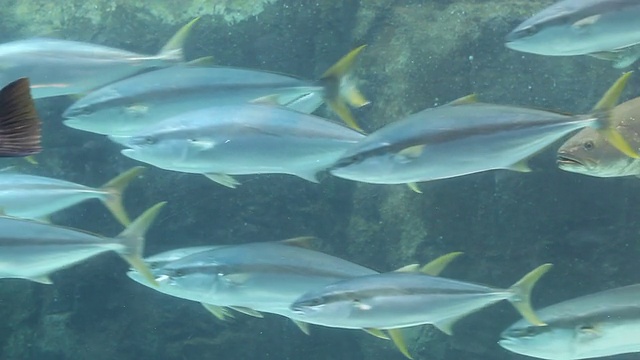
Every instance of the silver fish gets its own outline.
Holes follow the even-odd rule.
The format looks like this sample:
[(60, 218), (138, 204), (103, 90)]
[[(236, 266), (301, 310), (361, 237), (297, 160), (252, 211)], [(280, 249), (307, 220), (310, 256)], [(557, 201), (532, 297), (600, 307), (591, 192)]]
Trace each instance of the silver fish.
[(22, 218), (44, 220), (51, 214), (89, 199), (100, 199), (119, 222), (126, 226), (130, 222), (122, 203), (122, 194), (127, 185), (143, 171), (145, 167), (135, 167), (116, 177), (99, 188), (93, 188), (59, 179), (16, 173), (0, 173), (0, 208), (5, 214)]
[(536, 311), (546, 326), (532, 328), (524, 321), (518, 321), (503, 332), (499, 344), (507, 350), (520, 354), (543, 359), (566, 360), (602, 357), (634, 352), (640, 352), (640, 285), (631, 285), (580, 297), (562, 302)]
[(389, 184), (411, 183), (455, 177), (495, 169), (507, 169), (517, 171), (530, 171), (526, 163), (529, 158), (570, 132), (589, 126), (596, 128), (626, 155), (637, 158), (638, 154), (628, 144), (612, 127), (608, 112), (615, 104), (628, 78), (628, 72), (614, 84), (596, 106), (592, 115), (572, 116), (547, 111), (511, 106), (478, 103), (467, 97), (441, 107), (426, 110), (412, 115), (405, 119), (388, 125), (370, 135), (343, 155), (329, 171), (339, 177), (368, 183)]
[[(178, 249), (162, 253), (144, 260), (153, 269), (158, 285), (155, 290), (170, 295), (199, 302), (216, 317), (223, 320), (233, 316), (229, 308), (251, 316), (262, 317), (261, 312), (274, 313), (290, 318), (304, 332), (309, 334), (308, 323), (299, 320), (289, 309), (291, 302), (301, 294), (340, 279), (376, 274), (375, 271), (329, 255), (299, 247), (306, 244), (311, 238), (302, 237), (278, 242), (255, 243), (221, 246), (206, 251), (201, 247)], [(436, 276), (454, 259), (462, 253), (456, 252), (441, 256), (423, 267), (420, 271)], [(388, 331), (389, 337), (377, 329), (362, 329), (375, 336), (384, 339), (391, 338), (400, 351), (410, 358), (405, 342), (400, 331), (393, 329)], [(127, 274), (132, 280), (147, 286), (151, 284), (136, 271), (132, 270)], [(414, 271), (418, 265), (408, 265), (396, 271)], [(191, 254), (170, 262), (164, 262), (186, 254)]]
[(519, 51), (543, 55), (556, 56), (591, 55), (600, 58), (614, 61), (614, 67), (622, 68), (630, 65), (640, 57), (640, 50), (636, 45), (640, 44), (640, 2), (633, 0), (564, 0), (556, 3), (544, 9), (515, 28), (506, 38), (506, 46)]
[(537, 280), (550, 269), (551, 264), (545, 264), (533, 270), (508, 289), (500, 289), (414, 272), (396, 272), (357, 277), (337, 282), (311, 291), (303, 295), (291, 304), (291, 310), (299, 320), (313, 324), (343, 328), (356, 328), (392, 329), (427, 324), (432, 324), (447, 334), (451, 334), (453, 324), (463, 317), (501, 300), (508, 300), (532, 324), (543, 325), (530, 306), (530, 293)]
[(129, 148), (121, 151), (126, 156), (167, 170), (203, 174), (222, 185), (233, 187), (240, 184), (229, 175), (277, 173), (294, 175), (317, 183), (317, 174), (330, 166), (348, 149), (364, 137), (361, 133), (336, 123), (311, 115), (296, 112), (280, 107), (258, 104), (239, 105), (218, 106), (186, 113), (164, 121), (136, 136), (125, 137), (109, 136), (112, 140)]
[(171, 262), (178, 260), (190, 255), (201, 252), (211, 250), (222, 246), (195, 246), (197, 247), (192, 247), (173, 249), (144, 258), (144, 262), (152, 269), (160, 268)]
[(114, 83), (93, 92), (76, 102), (64, 112), (63, 117), (68, 118), (63, 122), (69, 127), (106, 135), (132, 135), (165, 119), (190, 111), (219, 105), (242, 104), (258, 99), (267, 97), (273, 102), (298, 111), (311, 113), (325, 101), (352, 127), (359, 128), (344, 102), (360, 107), (368, 103), (351, 83), (349, 76), (350, 70), (358, 55), (364, 47), (362, 46), (350, 52), (331, 68), (317, 81), (308, 81), (280, 74), (256, 70), (224, 67), (205, 67), (179, 66), (146, 73)]
[[(557, 151), (557, 165), (561, 170), (598, 177), (640, 176), (640, 160), (628, 157), (621, 153), (596, 131), (590, 128), (585, 128), (566, 141)], [(640, 98), (636, 98), (616, 106), (611, 113), (611, 120), (616, 129), (629, 143), (632, 149), (640, 150)]]
[[(256, 311), (273, 313), (291, 317), (289, 306), (293, 300), (309, 290), (346, 278), (377, 273), (375, 271), (333, 256), (294, 245), (290, 242), (279, 242), (253, 243), (221, 247), (195, 253), (152, 270), (159, 285), (156, 290), (171, 295), (190, 300), (221, 306), (231, 306), (249, 308)], [(144, 284), (144, 280), (135, 271), (127, 274), (134, 280)]]
[(78, 230), (39, 222), (35, 221), (4, 216), (0, 218), (0, 278), (20, 278), (46, 284), (52, 283), (48, 275), (54, 272), (71, 266), (91, 257), (107, 251), (115, 251), (142, 274), (150, 283), (154, 283), (154, 278), (141, 258), (144, 242), (144, 235), (165, 203), (159, 203), (145, 212), (120, 234), (113, 238), (107, 238)]
[(41, 151), (41, 122), (36, 110), (29, 88), (29, 80), (25, 78), (21, 78), (0, 89), (0, 157), (21, 157), (34, 155)]
[(22, 77), (30, 78), (33, 98), (40, 98), (83, 93), (132, 75), (146, 69), (169, 66), (184, 61), (182, 47), (184, 42), (196, 20), (195, 18), (176, 33), (157, 55), (144, 55), (100, 45), (59, 39), (39, 38), (14, 41), (0, 45), (0, 83), (5, 84)]

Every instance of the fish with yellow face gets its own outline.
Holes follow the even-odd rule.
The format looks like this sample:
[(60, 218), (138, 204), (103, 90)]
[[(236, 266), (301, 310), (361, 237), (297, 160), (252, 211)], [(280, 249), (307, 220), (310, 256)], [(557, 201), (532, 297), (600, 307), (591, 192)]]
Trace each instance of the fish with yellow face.
[[(585, 128), (565, 142), (559, 149), (557, 153), (557, 164), (560, 169), (571, 172), (598, 177), (609, 177), (640, 176), (640, 160), (626, 156), (619, 151), (603, 136), (592, 128)], [(617, 130), (633, 149), (640, 149), (640, 96), (616, 106), (612, 111), (611, 119), (612, 127)]]

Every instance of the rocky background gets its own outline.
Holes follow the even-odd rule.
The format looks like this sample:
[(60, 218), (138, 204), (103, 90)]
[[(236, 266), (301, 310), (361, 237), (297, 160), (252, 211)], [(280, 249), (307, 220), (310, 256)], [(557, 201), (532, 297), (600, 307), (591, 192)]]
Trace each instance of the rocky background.
[[(535, 306), (543, 306), (569, 298), (637, 281), (639, 190), (638, 179), (599, 179), (557, 171), (552, 150), (535, 158), (533, 174), (491, 172), (419, 185), (425, 194), (419, 195), (402, 186), (376, 186), (327, 177), (319, 186), (290, 176), (241, 177), (242, 186), (232, 191), (199, 176), (149, 169), (129, 190), (125, 203), (133, 216), (162, 199), (170, 202), (148, 235), (147, 254), (177, 247), (275, 240), (310, 234), (324, 239), (323, 250), (384, 272), (415, 261), (421, 263), (452, 250), (466, 253), (443, 274), (448, 277), (506, 287), (539, 264), (550, 261), (556, 265), (534, 291)], [(362, 126), (370, 131), (409, 114), (475, 92), (485, 101), (536, 106), (578, 113), (587, 112), (620, 73), (605, 62), (585, 57), (549, 58), (514, 52), (503, 47), (503, 36), (531, 13), (550, 4), (552, 0), (347, 0), (343, 1), (249, 0), (64, 0), (5, 0), (1, 9), (0, 42), (35, 36), (51, 36), (97, 43), (152, 54), (184, 23), (201, 15), (186, 49), (189, 58), (212, 55), (218, 64), (285, 72), (314, 79), (352, 47), (367, 44), (356, 71), (361, 88), (373, 104), (356, 112)], [(53, 287), (3, 278), (0, 290), (0, 360), (52, 359), (239, 359), (403, 359), (391, 344), (360, 332), (314, 327), (308, 337), (285, 319), (274, 316), (258, 319), (240, 316), (233, 322), (218, 322), (197, 304), (163, 295), (133, 283), (124, 274), (127, 267), (116, 255), (105, 255), (53, 275)], [(44, 121), (45, 149), (36, 168), (23, 162), (6, 162), (29, 172), (97, 186), (137, 163), (118, 155), (118, 147), (102, 137), (62, 127), (60, 114), (74, 99), (56, 98), (37, 102)], [(410, 350), (416, 359), (517, 359), (496, 344), (500, 331), (519, 318), (508, 303), (501, 303), (458, 322), (453, 338), (425, 326), (412, 331)], [(98, 202), (89, 202), (55, 215), (52, 221), (108, 235), (118, 234), (120, 227)], [(639, 77), (634, 76), (625, 96), (638, 96)]]

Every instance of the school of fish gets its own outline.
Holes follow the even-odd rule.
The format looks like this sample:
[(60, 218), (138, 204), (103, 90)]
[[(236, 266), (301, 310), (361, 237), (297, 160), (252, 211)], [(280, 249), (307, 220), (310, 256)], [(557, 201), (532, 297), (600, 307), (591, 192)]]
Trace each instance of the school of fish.
[[(37, 99), (65, 95), (83, 95), (62, 114), (67, 127), (106, 136), (121, 147), (124, 156), (161, 169), (204, 176), (223, 186), (234, 188), (242, 183), (236, 177), (254, 174), (289, 174), (317, 184), (325, 175), (371, 184), (404, 184), (419, 193), (418, 183), (495, 170), (530, 171), (527, 160), (575, 132), (557, 151), (557, 165), (561, 170), (598, 177), (640, 176), (640, 97), (618, 104), (631, 72), (623, 73), (587, 114), (572, 115), (522, 106), (479, 102), (473, 94), (434, 108), (425, 109), (366, 134), (351, 110), (370, 103), (358, 89), (351, 72), (365, 46), (355, 47), (314, 81), (256, 69), (214, 66), (208, 58), (185, 61), (182, 49), (198, 19), (183, 26), (156, 55), (146, 55), (90, 43), (44, 38), (18, 40), (0, 45), (0, 157), (31, 157), (41, 151), (41, 121), (34, 107)], [(640, 284), (607, 290), (536, 310), (530, 305), (534, 285), (553, 265), (542, 264), (505, 289), (441, 277), (440, 272), (461, 253), (446, 254), (424, 266), (412, 264), (393, 271), (369, 268), (313, 249), (316, 241), (312, 236), (276, 241), (180, 248), (143, 258), (145, 235), (165, 203), (158, 203), (131, 222), (122, 202), (125, 187), (145, 170), (138, 165), (96, 188), (60, 179), (6, 171), (0, 172), (0, 278), (18, 278), (51, 285), (50, 274), (111, 250), (131, 265), (127, 277), (160, 293), (200, 303), (217, 318), (226, 320), (240, 313), (259, 318), (268, 313), (290, 318), (303, 332), (310, 334), (310, 325), (363, 330), (382, 339), (390, 339), (404, 356), (411, 357), (401, 329), (429, 324), (451, 336), (457, 320), (500, 301), (509, 301), (523, 318), (501, 333), (500, 346), (512, 352), (542, 359), (584, 359), (640, 351)], [(587, 55), (611, 61), (616, 68), (628, 67), (640, 57), (640, 0), (562, 0), (540, 11), (506, 35), (505, 45), (512, 50), (548, 56)], [(112, 238), (51, 224), (49, 216), (89, 199), (99, 199), (125, 230)], [(311, 114), (325, 103), (342, 123)]]

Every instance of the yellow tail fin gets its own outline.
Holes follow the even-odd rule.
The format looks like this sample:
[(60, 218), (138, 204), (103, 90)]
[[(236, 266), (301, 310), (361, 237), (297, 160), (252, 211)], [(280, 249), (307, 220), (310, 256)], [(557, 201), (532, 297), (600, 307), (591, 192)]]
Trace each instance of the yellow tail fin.
[(122, 202), (122, 195), (125, 189), (133, 179), (134, 179), (146, 169), (142, 166), (138, 166), (130, 169), (111, 180), (102, 186), (100, 189), (108, 194), (107, 196), (102, 199), (103, 203), (120, 223), (125, 226), (129, 225), (130, 221)]
[(165, 206), (166, 202), (160, 202), (147, 210), (141, 215), (122, 232), (116, 237), (124, 246), (123, 250), (119, 251), (119, 255), (126, 261), (147, 280), (151, 284), (156, 286), (158, 285), (152, 272), (142, 258), (144, 249), (145, 235), (148, 229), (156, 218), (160, 211)]
[(342, 58), (325, 72), (320, 79), (325, 88), (325, 101), (330, 108), (350, 127), (360, 131), (363, 131), (356, 122), (348, 106), (348, 104), (354, 107), (360, 107), (370, 103), (359, 91), (351, 81), (349, 81), (348, 76), (352, 68), (355, 61), (366, 45), (363, 45), (354, 49)]
[(592, 112), (601, 118), (599, 131), (613, 146), (626, 155), (632, 158), (640, 158), (640, 155), (637, 150), (630, 146), (630, 145), (616, 129), (611, 118), (611, 111), (617, 104), (632, 72), (626, 72), (612, 85), (593, 109)]
[(532, 324), (538, 326), (547, 325), (541, 321), (535, 313), (531, 305), (530, 300), (531, 291), (537, 282), (547, 271), (551, 269), (552, 265), (548, 263), (540, 266), (528, 273), (520, 280), (508, 289), (514, 294), (508, 299), (523, 317)]
[(176, 33), (163, 47), (157, 55), (158, 58), (167, 61), (184, 62), (184, 56), (183, 47), (185, 42), (187, 38), (190, 34), (193, 26), (199, 19), (199, 16), (185, 25), (181, 28)]

